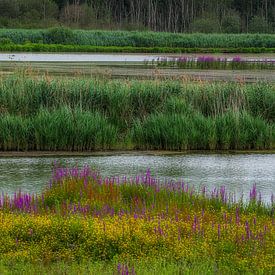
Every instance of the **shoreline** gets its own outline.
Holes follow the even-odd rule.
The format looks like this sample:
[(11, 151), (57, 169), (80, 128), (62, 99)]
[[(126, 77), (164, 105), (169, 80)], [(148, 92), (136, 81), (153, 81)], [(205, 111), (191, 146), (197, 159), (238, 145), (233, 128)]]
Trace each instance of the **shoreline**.
[(0, 158), (6, 158), (27, 157), (25, 158), (34, 157), (80, 157), (99, 156), (103, 156), (126, 155), (142, 155), (163, 156), (186, 155), (192, 155), (201, 154), (212, 155), (216, 154), (223, 155), (229, 154), (232, 155), (237, 154), (235, 155), (244, 154), (275, 154), (275, 149), (270, 150), (213, 150), (209, 151), (205, 150), (193, 150), (179, 151), (175, 151), (155, 150), (157, 151), (150, 150), (146, 151), (142, 150), (111, 150), (97, 151), (85, 152), (63, 151), (32, 151), (20, 152), (16, 151), (0, 152)]

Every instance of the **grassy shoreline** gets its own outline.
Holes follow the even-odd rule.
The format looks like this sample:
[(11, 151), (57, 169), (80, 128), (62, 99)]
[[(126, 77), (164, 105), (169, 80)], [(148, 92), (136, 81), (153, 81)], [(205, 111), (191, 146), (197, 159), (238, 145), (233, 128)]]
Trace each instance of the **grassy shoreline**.
[(57, 51), (72, 52), (76, 51), (83, 52), (119, 52), (176, 53), (200, 52), (204, 53), (219, 52), (244, 53), (275, 52), (275, 34), (205, 34), (197, 33), (191, 34), (158, 32), (118, 31), (101, 31), (93, 30), (89, 31), (79, 30), (72, 30), (61, 28), (56, 28), (52, 29), (36, 30), (12, 29), (0, 29), (0, 51)]
[(49, 184), (41, 194), (24, 194), (19, 192), (10, 197), (0, 195), (0, 245), (0, 270), (39, 270), (38, 263), (41, 270), (74, 270), (77, 266), (90, 274), (105, 267), (106, 274), (124, 274), (121, 269), (128, 269), (129, 274), (141, 274), (159, 272), (193, 272), (197, 271), (226, 273), (231, 272), (271, 272), (274, 267), (272, 260), (274, 226), (272, 222), (274, 211), (274, 201), (266, 205), (261, 202), (261, 196), (254, 185), (251, 190), (248, 202), (244, 202), (227, 193), (224, 187), (209, 190), (204, 187), (198, 191), (182, 181), (168, 181), (164, 184), (152, 175), (149, 169), (144, 173), (131, 178), (124, 177), (102, 178), (100, 173), (87, 167), (81, 168), (77, 167), (67, 168), (60, 167), (56, 164)]
[(106, 150), (87, 152), (58, 151), (20, 151), (22, 152), (14, 151), (7, 152), (0, 151), (0, 158), (13, 158), (22, 157), (27, 158), (32, 157), (36, 158), (37, 157), (73, 157), (104, 156), (129, 155), (142, 155), (163, 156), (189, 155), (204, 154), (210, 155), (217, 154), (227, 155), (250, 154), (275, 154), (275, 150), (216, 150), (218, 151), (210, 150), (189, 150), (181, 151), (153, 150), (155, 151), (149, 150), (144, 151), (142, 150), (125, 150)]
[(27, 43), (29, 44), (14, 44), (0, 45), (0, 52), (47, 52), (70, 53), (74, 52), (89, 53), (153, 53), (193, 53), (237, 53), (275, 53), (275, 47), (271, 48), (260, 47), (242, 48), (195, 48), (173, 47), (144, 47), (122, 46), (123, 47), (115, 46), (99, 46), (77, 45), (46, 44)]

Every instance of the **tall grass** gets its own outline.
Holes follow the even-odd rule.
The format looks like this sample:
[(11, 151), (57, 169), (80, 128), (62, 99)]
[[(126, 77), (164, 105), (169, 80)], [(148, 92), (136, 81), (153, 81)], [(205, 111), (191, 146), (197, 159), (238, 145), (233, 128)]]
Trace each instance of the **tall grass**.
[(36, 79), (15, 76), (8, 78), (2, 79), (0, 83), (0, 150), (76, 150), (81, 151), (101, 149), (126, 148), (142, 148), (175, 150), (192, 149), (205, 149), (209, 150), (218, 149), (270, 149), (275, 147), (275, 134), (274, 130), (275, 116), (275, 86), (267, 83), (248, 84), (224, 83), (192, 83), (177, 81), (140, 81), (92, 79), (58, 80), (46, 78)]
[(203, 48), (193, 47), (169, 47), (157, 46), (153, 47), (127, 46), (103, 46), (81, 45), (50, 44), (34, 43), (14, 44), (9, 42), (8, 44), (1, 44), (0, 40), (0, 51), (11, 52), (68, 52), (101, 53), (162, 53), (166, 54), (171, 53), (232, 53), (275, 53), (275, 48), (257, 47), (240, 47), (236, 48), (220, 47)]
[(98, 46), (117, 46), (122, 47), (126, 46), (137, 47), (170, 47), (193, 48), (250, 48), (254, 47), (259, 48), (275, 48), (275, 39), (273, 34), (189, 34), (181, 34), (154, 32), (140, 32), (118, 31), (96, 31), (74, 30), (70, 32), (69, 39), (64, 36), (64, 41), (60, 41), (58, 35), (56, 40), (53, 39), (52, 30), (34, 30), (12, 29), (0, 29), (0, 39), (10, 39), (10, 41), (16, 44), (23, 44), (26, 42), (50, 44), (54, 43), (59, 44), (85, 45)]
[(34, 116), (30, 118), (25, 118), (21, 116), (7, 115), (0, 116), (0, 149), (5, 150), (48, 150), (87, 151), (103, 149), (108, 149), (117, 142), (117, 131), (116, 127), (107, 122), (106, 118), (98, 113), (92, 113), (78, 109), (72, 110), (67, 107), (51, 111), (46, 109), (42, 109)]
[(268, 124), (258, 117), (254, 118), (246, 113), (235, 113), (231, 112), (214, 118), (205, 117), (200, 114), (189, 114), (185, 115), (177, 114), (154, 114), (149, 116), (144, 122), (138, 121), (134, 125), (132, 134), (134, 141), (140, 149), (186, 150), (203, 149), (211, 150), (246, 149), (268, 149), (272, 148), (274, 140), (274, 127)]
[[(54, 109), (59, 108), (65, 105), (73, 109), (78, 108), (88, 111), (97, 111), (107, 116), (115, 122), (127, 123), (136, 118), (142, 118), (157, 111), (162, 112), (170, 105), (184, 104), (206, 116), (214, 116), (222, 114), (230, 110), (237, 111), (245, 111), (254, 116), (259, 116), (271, 122), (275, 122), (275, 85), (267, 83), (246, 84), (240, 83), (192, 83), (180, 81), (147, 81), (125, 80), (111, 80), (83, 79), (79, 78), (71, 80), (67, 79), (60, 80), (47, 78), (47, 77), (34, 79), (23, 75), (18, 75), (0, 79), (0, 111), (4, 113), (26, 115), (33, 115), (41, 109), (39, 108)], [(178, 111), (178, 109), (172, 110), (170, 111)], [(183, 106), (180, 108), (187, 108)]]

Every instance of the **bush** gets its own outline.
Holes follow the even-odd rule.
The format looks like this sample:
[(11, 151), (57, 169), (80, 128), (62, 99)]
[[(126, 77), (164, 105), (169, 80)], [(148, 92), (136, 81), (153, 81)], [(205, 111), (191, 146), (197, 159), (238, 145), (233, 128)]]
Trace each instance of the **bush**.
[(45, 32), (44, 35), (44, 43), (51, 44), (75, 44), (75, 41), (76, 37), (74, 33), (71, 29), (60, 27), (55, 27), (57, 28), (52, 28)]

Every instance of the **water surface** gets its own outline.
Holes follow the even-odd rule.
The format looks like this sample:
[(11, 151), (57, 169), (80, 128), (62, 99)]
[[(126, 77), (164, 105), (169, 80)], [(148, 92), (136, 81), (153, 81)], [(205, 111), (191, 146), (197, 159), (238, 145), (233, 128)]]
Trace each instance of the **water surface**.
[(258, 188), (262, 195), (264, 201), (270, 202), (271, 193), (275, 193), (275, 154), (238, 154), (234, 155), (224, 154), (214, 154), (206, 155), (202, 154), (157, 156), (151, 155), (116, 154), (118, 155), (102, 156), (68, 157), (32, 157), (0, 158), (0, 191), (11, 194), (19, 189), (25, 192), (40, 192), (47, 184), (51, 176), (51, 168), (54, 161), (58, 160), (69, 166), (77, 165), (81, 166), (87, 164), (101, 171), (104, 176), (122, 175), (132, 176), (145, 171), (150, 168), (153, 174), (159, 176), (163, 181), (165, 178), (176, 179), (181, 179), (190, 184), (198, 188), (204, 185), (209, 189), (224, 185), (230, 192), (234, 192), (239, 196), (243, 193), (246, 198), (252, 185), (256, 183)]
[(247, 61), (275, 61), (275, 54), (265, 55), (257, 54), (259, 55), (231, 54), (167, 54), (136, 54), (122, 53), (124, 54), (116, 53), (101, 53), (103, 54), (95, 53), (30, 53), (24, 52), (22, 53), (0, 53), (0, 61), (6, 61), (29, 62), (109, 62), (137, 62), (152, 61), (162, 57), (173, 58), (185, 57), (196, 60), (199, 56), (210, 56), (223, 58), (227, 58), (228, 61), (232, 61), (233, 57), (237, 56), (242, 58)]

